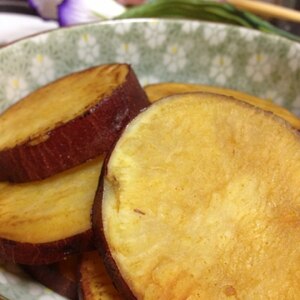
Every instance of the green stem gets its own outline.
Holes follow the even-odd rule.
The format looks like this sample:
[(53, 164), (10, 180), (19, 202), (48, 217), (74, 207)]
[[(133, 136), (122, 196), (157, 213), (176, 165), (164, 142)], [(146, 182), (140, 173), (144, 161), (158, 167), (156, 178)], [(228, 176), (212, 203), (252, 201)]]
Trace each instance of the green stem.
[(251, 13), (240, 10), (229, 4), (203, 0), (158, 0), (139, 6), (128, 9), (127, 11), (116, 18), (117, 19), (140, 18), (157, 18), (161, 17), (166, 18), (179, 18), (210, 21), (232, 24), (257, 29), (264, 32), (276, 34), (290, 39), (296, 41), (300, 42), (300, 37), (287, 32), (276, 27), (264, 20)]

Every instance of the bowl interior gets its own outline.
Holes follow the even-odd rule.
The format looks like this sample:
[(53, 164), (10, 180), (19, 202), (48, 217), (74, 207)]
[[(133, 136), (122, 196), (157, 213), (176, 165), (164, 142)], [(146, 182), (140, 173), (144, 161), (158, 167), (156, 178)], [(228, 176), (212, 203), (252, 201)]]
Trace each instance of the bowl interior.
[[(295, 113), (300, 115), (300, 44), (278, 37), (239, 27), (196, 21), (156, 20), (127, 20), (123, 21), (111, 21), (55, 30), (17, 42), (0, 50), (0, 112), (35, 89), (66, 74), (103, 63), (124, 62), (131, 64), (143, 85), (162, 81), (199, 83), (237, 89), (275, 102), (284, 106)], [(14, 266), (1, 262), (0, 267), (0, 294), (10, 299), (63, 299), (57, 295), (26, 278)]]
[(273, 35), (263, 34), (259, 32), (238, 27), (206, 22), (191, 21), (143, 20), (126, 20), (124, 21), (111, 21), (57, 30), (33, 37), (4, 48), (0, 52), (1, 69), (0, 76), (0, 108), (4, 109), (12, 103), (36, 88), (66, 74), (102, 63), (123, 62), (131, 63), (137, 73), (142, 84), (164, 81), (174, 81), (195, 82), (226, 87), (248, 92), (254, 95), (274, 101), (297, 113), (300, 109), (300, 44)]

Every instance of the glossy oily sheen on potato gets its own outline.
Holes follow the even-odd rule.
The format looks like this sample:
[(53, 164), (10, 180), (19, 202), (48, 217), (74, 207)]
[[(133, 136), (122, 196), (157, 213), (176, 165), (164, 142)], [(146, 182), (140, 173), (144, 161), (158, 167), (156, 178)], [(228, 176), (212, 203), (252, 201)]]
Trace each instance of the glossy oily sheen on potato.
[(232, 299), (300, 299), (300, 237), (299, 233), (300, 219), (300, 134), (286, 122), (270, 113), (229, 97), (205, 93), (194, 93), (169, 97), (157, 102), (134, 119), (127, 127), (118, 141), (103, 169), (101, 184), (98, 189), (93, 208), (93, 224), (97, 246), (101, 252), (109, 272), (121, 294), (127, 299)]
[(276, 115), (284, 119), (292, 125), (295, 129), (300, 129), (300, 119), (296, 116), (286, 109), (274, 103), (269, 100), (259, 98), (240, 91), (217, 87), (198, 84), (185, 83), (163, 82), (164, 83), (151, 84), (144, 87), (146, 93), (152, 103), (162, 98), (176, 94), (180, 94), (192, 92), (206, 92), (229, 96), (233, 97), (239, 100), (246, 102), (264, 110), (272, 112)]
[(94, 196), (97, 188), (98, 180), (102, 164), (102, 157), (99, 157), (86, 163), (41, 181), (28, 183), (17, 184), (7, 183), (0, 183), (0, 257), (15, 263), (34, 265), (47, 264), (59, 261), (72, 254), (78, 253), (91, 248), (92, 235), (90, 217)]
[(130, 66), (125, 64), (112, 64), (110, 65), (103, 65), (68, 75), (37, 90), (6, 110), (0, 117), (0, 179), (16, 182), (24, 182), (43, 179), (80, 164), (109, 150), (115, 141), (123, 127), (145, 107), (149, 104), (146, 96)]

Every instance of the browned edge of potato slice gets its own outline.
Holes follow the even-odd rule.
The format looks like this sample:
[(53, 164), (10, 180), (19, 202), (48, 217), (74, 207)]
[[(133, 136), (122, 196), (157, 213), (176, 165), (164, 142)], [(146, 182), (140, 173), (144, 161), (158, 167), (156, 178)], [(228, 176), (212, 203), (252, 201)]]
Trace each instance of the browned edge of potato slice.
[(169, 97), (154, 104), (138, 116), (128, 125), (103, 165), (100, 183), (95, 198), (92, 218), (96, 244), (104, 259), (105, 264), (115, 285), (125, 299), (226, 299), (231, 296), (240, 299), (296, 299), (300, 298), (299, 253), (300, 237), (298, 233), (300, 216), (300, 200), (298, 188), (300, 181), (300, 135), (287, 122), (271, 113), (230, 97), (203, 93), (193, 93)]
[(41, 181), (20, 184), (0, 183), (0, 256), (5, 259), (14, 263), (33, 265), (47, 264), (59, 261), (70, 255), (93, 249), (90, 215), (101, 169), (103, 158), (98, 157), (83, 164)]
[[(128, 285), (121, 275), (120, 271), (116, 263), (111, 254), (110, 247), (105, 237), (105, 234), (103, 226), (102, 205), (101, 205), (103, 197), (104, 189), (104, 182), (107, 175), (107, 167), (111, 156), (118, 142), (116, 144), (106, 156), (104, 160), (99, 179), (99, 183), (97, 188), (92, 209), (92, 213), (91, 217), (92, 221), (92, 225), (94, 244), (99, 253), (105, 268), (108, 274), (121, 297), (125, 299), (135, 300), (136, 298), (130, 289)], [(124, 131), (120, 137), (121, 138), (124, 133)]]
[(77, 255), (71, 256), (66, 259), (53, 264), (45, 265), (39, 265), (33, 266), (23, 265), (21, 266), (24, 270), (27, 273), (35, 280), (57, 293), (71, 300), (78, 300), (78, 273), (79, 259)]
[(0, 179), (16, 182), (25, 182), (43, 179), (80, 164), (109, 150), (124, 126), (144, 108), (150, 105), (145, 93), (140, 85), (132, 68), (126, 64), (112, 64), (110, 65), (103, 65), (68, 75), (37, 90), (6, 110), (0, 117)]
[(179, 94), (191, 92), (206, 92), (229, 96), (231, 96), (239, 100), (246, 102), (264, 110), (269, 111), (282, 118), (289, 122), (293, 127), (299, 130), (300, 128), (300, 119), (295, 115), (288, 110), (283, 107), (278, 105), (270, 100), (262, 99), (240, 91), (213, 86), (204, 85), (198, 84), (186, 83), (166, 82), (162, 82), (164, 83), (150, 84), (145, 86), (144, 89), (149, 99), (152, 103), (162, 98), (176, 94)]
[(97, 251), (91, 251), (83, 253), (80, 261), (79, 270), (79, 292), (81, 300), (120, 300), (122, 299), (119, 295), (113, 284), (111, 279), (108, 274), (103, 263), (102, 259), (99, 255)]
[(80, 253), (94, 247), (92, 239), (93, 239), (91, 230), (88, 230), (80, 234), (71, 237), (47, 243), (34, 243), (18, 242), (4, 238), (0, 238), (0, 254), (1, 258), (5, 259), (10, 262), (15, 263), (27, 265), (40, 265), (47, 264), (60, 261), (66, 258), (75, 253)]

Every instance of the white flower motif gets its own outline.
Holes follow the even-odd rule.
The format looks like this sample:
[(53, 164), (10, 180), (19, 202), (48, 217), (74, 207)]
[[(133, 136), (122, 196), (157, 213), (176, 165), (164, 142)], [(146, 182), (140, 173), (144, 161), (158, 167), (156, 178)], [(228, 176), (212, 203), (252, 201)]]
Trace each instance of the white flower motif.
[(138, 64), (140, 60), (140, 55), (138, 49), (138, 48), (135, 44), (129, 43), (121, 43), (121, 44), (117, 49), (116, 61), (119, 62), (123, 62), (135, 64)]
[(152, 84), (160, 82), (159, 78), (155, 77), (151, 75), (147, 75), (149, 76), (143, 76), (143, 77), (139, 79), (139, 83), (140, 82), (142, 86), (145, 86), (149, 84)]
[(169, 71), (174, 73), (175, 72), (179, 70), (183, 69), (187, 62), (186, 53), (184, 49), (179, 47), (177, 44), (173, 44), (168, 47), (166, 52), (163, 57), (163, 61)]
[(226, 30), (222, 30), (222, 28), (220, 28), (213, 26), (206, 26), (204, 29), (204, 36), (205, 40), (207, 40), (210, 45), (216, 45), (221, 44), (225, 40), (227, 35), (227, 31)]
[(99, 56), (100, 49), (99, 45), (98, 45), (95, 37), (89, 34), (82, 34), (80, 38), (77, 45), (78, 45), (78, 55), (79, 59), (89, 64), (93, 63)]
[(293, 103), (292, 112), (295, 113), (299, 118), (300, 114), (300, 93), (296, 98), (294, 102)]
[(45, 294), (47, 295), (43, 295), (38, 298), (38, 300), (50, 300), (63, 299), (59, 297), (58, 297), (54, 294), (47, 294), (49, 295)]
[(23, 78), (19, 77), (10, 77), (7, 82), (6, 87), (6, 97), (11, 103), (11, 104), (24, 97), (29, 92), (27, 83)]
[(263, 79), (271, 73), (271, 65), (269, 57), (266, 54), (262, 53), (257, 53), (250, 57), (250, 58), (246, 67), (246, 74), (254, 81), (259, 82), (263, 81)]
[(294, 105), (298, 107), (300, 107), (300, 93), (296, 98), (294, 102)]
[(192, 22), (184, 22), (183, 26), (182, 27), (182, 31), (186, 33), (188, 33), (196, 31), (199, 26), (199, 23), (198, 22), (194, 22), (190, 21)]
[(165, 41), (166, 37), (166, 24), (159, 22), (155, 21), (157, 22), (150, 22), (146, 28), (145, 27), (144, 36), (146, 40), (146, 41), (150, 48), (155, 48), (161, 45)]
[(55, 79), (55, 72), (53, 64), (53, 61), (48, 57), (41, 54), (37, 54), (32, 60), (32, 65), (30, 69), (31, 74), (36, 81), (41, 85), (43, 85)]
[(284, 98), (275, 90), (267, 90), (266, 92), (262, 94), (262, 98), (268, 101), (273, 102), (279, 105), (283, 106), (284, 104)]
[(31, 41), (37, 44), (41, 44), (46, 43), (46, 42), (48, 39), (49, 35), (47, 34), (41, 34), (39, 35), (38, 35), (32, 38)]
[(17, 285), (21, 283), (22, 279), (17, 275), (12, 273), (7, 272), (6, 274), (6, 278), (9, 284), (13, 286), (13, 285)]
[(0, 269), (0, 283), (5, 284), (7, 284), (7, 280), (3, 273), (3, 270)]
[(240, 32), (244, 32), (243, 33), (242, 37), (247, 41), (250, 42), (252, 41), (259, 36), (260, 36), (260, 32), (255, 30), (245, 29), (247, 28), (242, 28), (241, 27)]
[(56, 39), (56, 43), (62, 44), (66, 44), (68, 43), (67, 38), (68, 38), (65, 34), (63, 30), (57, 30), (53, 32), (52, 31), (52, 36)]
[(269, 90), (265, 91), (262, 95), (262, 98), (268, 101), (269, 101), (273, 102), (276, 96), (276, 91), (274, 90)]
[(294, 71), (295, 71), (300, 68), (300, 44), (296, 44), (295, 42), (290, 48), (288, 54), (289, 63), (289, 67)]
[(44, 289), (40, 286), (34, 282), (29, 282), (28, 285), (28, 291), (31, 296), (38, 296), (42, 294)]
[(226, 80), (233, 75), (233, 71), (232, 60), (230, 57), (221, 55), (217, 55), (212, 61), (209, 76), (210, 74), (210, 77), (214, 78), (216, 82), (222, 85), (225, 84)]
[(131, 23), (127, 22), (122, 22), (118, 24), (115, 27), (115, 32), (118, 34), (123, 35), (127, 33), (130, 29), (131, 27)]
[(65, 300), (65, 298), (63, 298), (60, 296), (56, 294), (53, 295), (53, 300)]

